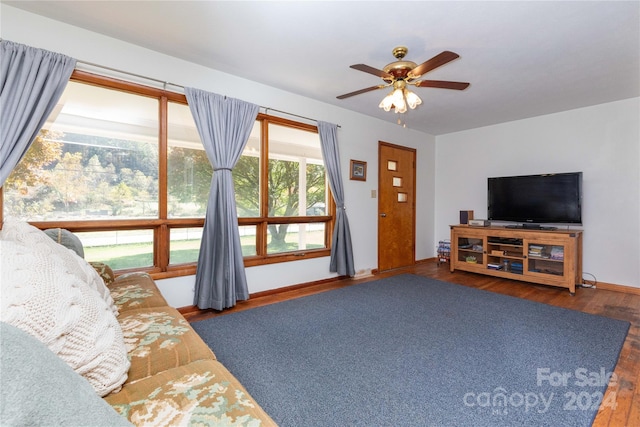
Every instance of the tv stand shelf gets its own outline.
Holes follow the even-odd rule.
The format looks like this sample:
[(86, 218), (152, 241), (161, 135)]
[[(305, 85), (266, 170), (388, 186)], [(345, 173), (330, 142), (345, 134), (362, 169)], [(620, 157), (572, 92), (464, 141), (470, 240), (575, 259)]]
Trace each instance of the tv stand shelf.
[(582, 230), (520, 229), (493, 226), (487, 227), (475, 227), (464, 225), (451, 225), (451, 254), (450, 271), (460, 270), (499, 277), (566, 288), (574, 295), (576, 286), (582, 282)]

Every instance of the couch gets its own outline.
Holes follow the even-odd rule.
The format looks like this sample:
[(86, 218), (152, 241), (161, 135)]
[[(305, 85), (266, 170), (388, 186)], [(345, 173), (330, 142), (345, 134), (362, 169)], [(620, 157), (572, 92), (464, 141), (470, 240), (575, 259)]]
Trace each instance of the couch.
[[(112, 426), (123, 425), (174, 426), (180, 425), (275, 426), (274, 422), (237, 380), (217, 359), (215, 355), (177, 310), (169, 306), (151, 277), (144, 273), (130, 273), (115, 277), (107, 264), (95, 263), (91, 266), (75, 252), (54, 242), (52, 233), (46, 234), (25, 223), (5, 221), (0, 236), (0, 273), (2, 277), (0, 347), (2, 380), (0, 425), (73, 425)], [(91, 321), (82, 323), (87, 316)]]

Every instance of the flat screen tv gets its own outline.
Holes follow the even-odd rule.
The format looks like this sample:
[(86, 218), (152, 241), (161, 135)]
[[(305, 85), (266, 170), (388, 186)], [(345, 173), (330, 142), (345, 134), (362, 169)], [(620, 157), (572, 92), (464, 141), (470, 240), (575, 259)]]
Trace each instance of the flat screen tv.
[(525, 227), (535, 227), (539, 224), (582, 224), (581, 210), (582, 204), (582, 172), (574, 172), (572, 173), (564, 173), (488, 178), (488, 219), (494, 221), (516, 222)]

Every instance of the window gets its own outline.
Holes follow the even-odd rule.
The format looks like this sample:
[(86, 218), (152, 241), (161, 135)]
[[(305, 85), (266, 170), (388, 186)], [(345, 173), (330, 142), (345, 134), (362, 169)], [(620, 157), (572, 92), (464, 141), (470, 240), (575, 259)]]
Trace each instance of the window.
[(263, 208), (263, 216), (267, 216), (266, 226), (269, 232), (266, 247), (267, 254), (272, 254), (313, 249), (321, 249), (327, 247), (326, 222), (312, 218), (327, 216), (328, 196), (325, 173), (318, 134), (302, 128), (294, 128), (277, 123), (266, 122), (266, 130), (268, 147), (266, 159), (268, 167), (267, 177), (262, 193), (267, 195)]
[[(76, 232), (84, 244), (87, 260), (107, 262), (116, 270), (144, 270), (161, 277), (195, 273), (213, 169), (204, 150), (184, 95), (115, 80), (76, 71), (57, 106), (22, 161), (14, 170), (2, 189), (3, 215), (24, 219), (42, 229), (60, 227)], [(246, 266), (328, 255), (335, 210), (328, 188), (316, 127), (271, 116), (259, 115), (241, 158), (233, 172), (242, 248)]]

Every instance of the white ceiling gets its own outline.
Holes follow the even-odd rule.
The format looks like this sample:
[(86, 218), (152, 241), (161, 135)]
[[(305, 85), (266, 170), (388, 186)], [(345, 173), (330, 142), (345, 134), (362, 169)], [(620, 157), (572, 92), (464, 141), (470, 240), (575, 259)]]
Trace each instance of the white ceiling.
[[(436, 135), (640, 96), (640, 2), (598, 1), (473, 1), (467, 2), (445, 1), (404, 2), (394, 1), (315, 2), (271, 1), (1, 1), (6, 4), (228, 73), (395, 123), (400, 117), (408, 127)], [(400, 44), (410, 48), (406, 58), (419, 64), (444, 50), (456, 51), (461, 57), (427, 74), (424, 79), (470, 81), (470, 87), (463, 91), (428, 88), (415, 88), (424, 102), (417, 109), (401, 115), (380, 110), (377, 105), (389, 90), (379, 90), (341, 100), (335, 96), (382, 83), (378, 77), (348, 68), (353, 64), (362, 63), (381, 69), (394, 59), (390, 51)]]

